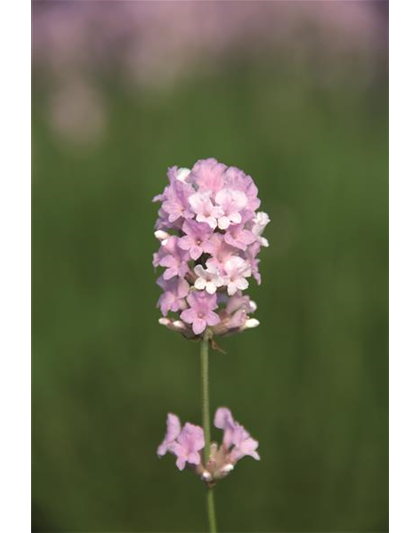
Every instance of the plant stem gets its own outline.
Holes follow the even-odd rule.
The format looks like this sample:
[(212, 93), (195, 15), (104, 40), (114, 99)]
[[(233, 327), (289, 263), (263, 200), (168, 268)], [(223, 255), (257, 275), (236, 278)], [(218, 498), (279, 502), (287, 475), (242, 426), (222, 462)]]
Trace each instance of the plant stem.
[(217, 533), (216, 517), (215, 510), (214, 497), (214, 493), (212, 488), (209, 488), (207, 494), (207, 505), (208, 511), (209, 529), (210, 533)]
[[(209, 365), (208, 361), (209, 345), (209, 339), (211, 334), (207, 329), (202, 340), (200, 352), (201, 360), (202, 399), (202, 417), (205, 442), (204, 455), (204, 465), (206, 465), (210, 455), (211, 436), (210, 423), (210, 412), (209, 389)], [(207, 500), (207, 507), (210, 533), (216, 533), (217, 531), (213, 489), (208, 487)]]
[(201, 342), (201, 368), (202, 390), (202, 418), (205, 442), (204, 455), (204, 463), (206, 464), (209, 458), (210, 452), (211, 437), (210, 422), (209, 390), (209, 366), (208, 361), (209, 341), (207, 333), (206, 331)]

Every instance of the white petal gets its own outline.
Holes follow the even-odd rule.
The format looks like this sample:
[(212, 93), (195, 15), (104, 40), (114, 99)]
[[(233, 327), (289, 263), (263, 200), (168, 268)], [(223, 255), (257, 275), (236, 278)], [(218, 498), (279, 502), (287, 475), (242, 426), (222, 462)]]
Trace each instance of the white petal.
[(201, 211), (202, 210), (203, 196), (199, 193), (193, 193), (188, 199), (188, 201), (193, 211), (197, 213)]
[(233, 470), (234, 468), (234, 466), (232, 464), (228, 463), (221, 469), (221, 473), (226, 474), (227, 474)]
[[(209, 226), (213, 229), (215, 229), (217, 226), (217, 221), (215, 217), (209, 217), (205, 219), (205, 222), (207, 222)], [(198, 218), (197, 219), (198, 221)]]
[(206, 272), (202, 265), (197, 265), (196, 267), (195, 265), (194, 271), (196, 275), (202, 278), (205, 278), (207, 273)]
[(201, 475), (201, 479), (207, 482), (208, 480), (209, 482), (212, 478), (211, 474), (207, 471), (204, 471)]
[(215, 277), (212, 281), (216, 287), (220, 287), (224, 285), (224, 281), (222, 277), (220, 276)]
[(248, 201), (246, 194), (242, 191), (239, 191), (236, 190), (232, 191), (232, 198), (233, 198), (238, 210), (240, 211), (241, 210), (247, 205)]
[(237, 288), (235, 284), (235, 283), (230, 282), (229, 284), (228, 282), (228, 287), (227, 289), (228, 293), (231, 297), (233, 295), (237, 292)]
[(246, 261), (242, 258), (238, 256), (232, 256), (226, 261), (225, 268), (226, 272), (230, 273), (235, 271), (241, 269), (245, 262)]
[(239, 224), (242, 220), (242, 219), (241, 215), (237, 212), (230, 215), (230, 221), (235, 224)]
[(247, 289), (249, 285), (248, 281), (244, 278), (241, 278), (236, 281), (236, 287), (241, 290), (243, 290)]
[(211, 282), (207, 282), (206, 285), (206, 289), (207, 293), (212, 294), (214, 294), (215, 293), (217, 289), (215, 285)]
[(259, 326), (260, 322), (256, 319), (255, 318), (251, 318), (246, 321), (245, 326), (246, 329), (251, 329), (256, 327)]
[(185, 182), (186, 179), (190, 173), (190, 169), (186, 168), (179, 168), (176, 175), (176, 179), (182, 182)]
[(216, 195), (215, 200), (218, 205), (222, 204), (230, 198), (230, 190), (228, 189), (223, 189), (216, 193)]
[(206, 280), (200, 277), (195, 281), (194, 285), (196, 289), (201, 290), (205, 289), (206, 285)]
[(170, 237), (169, 233), (166, 232), (161, 230), (157, 230), (159, 231), (155, 231), (154, 235), (158, 240), (162, 241)]
[(207, 263), (206, 262), (207, 272), (214, 275), (218, 275), (219, 274), (219, 270), (216, 265), (215, 265), (211, 263), (207, 265)]
[(222, 216), (218, 221), (218, 225), (220, 229), (224, 230), (228, 228), (230, 224), (228, 217), (224, 216)]

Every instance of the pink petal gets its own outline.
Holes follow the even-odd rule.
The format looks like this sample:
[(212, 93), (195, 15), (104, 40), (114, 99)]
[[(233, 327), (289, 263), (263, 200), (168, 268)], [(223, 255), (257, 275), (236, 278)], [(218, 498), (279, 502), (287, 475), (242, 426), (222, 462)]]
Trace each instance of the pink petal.
[(183, 457), (178, 457), (176, 461), (176, 465), (180, 471), (184, 470), (186, 462), (186, 459)]
[(220, 317), (215, 312), (211, 311), (209, 311), (206, 318), (208, 326), (214, 326), (220, 322)]
[(182, 320), (190, 324), (193, 323), (196, 317), (196, 312), (192, 309), (191, 308), (183, 311), (180, 316)]
[(204, 319), (196, 318), (195, 318), (192, 324), (192, 327), (193, 331), (196, 335), (200, 335), (206, 328), (206, 322)]

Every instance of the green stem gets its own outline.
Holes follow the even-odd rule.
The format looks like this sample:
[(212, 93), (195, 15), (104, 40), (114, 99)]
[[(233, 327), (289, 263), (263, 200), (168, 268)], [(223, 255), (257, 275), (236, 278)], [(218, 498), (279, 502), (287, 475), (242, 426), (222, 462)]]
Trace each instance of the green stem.
[[(209, 345), (209, 341), (211, 334), (207, 329), (201, 342), (200, 357), (201, 355), (201, 369), (202, 391), (202, 417), (205, 442), (204, 455), (204, 464), (206, 465), (210, 455), (211, 436), (210, 423), (210, 412), (209, 389), (209, 365), (208, 361)], [(207, 499), (207, 507), (210, 533), (217, 533), (215, 509), (213, 490), (212, 488), (208, 488)]]
[(209, 529), (210, 533), (217, 533), (216, 517), (215, 510), (214, 497), (214, 493), (212, 488), (209, 488), (207, 494), (207, 505), (208, 511)]
[(208, 361), (209, 341), (207, 333), (206, 331), (203, 339), (201, 342), (201, 349), (200, 353), (201, 357), (201, 368), (202, 390), (202, 418), (205, 442), (204, 455), (204, 463), (206, 464), (209, 458), (210, 452), (211, 437), (210, 422), (209, 390), (209, 378)]

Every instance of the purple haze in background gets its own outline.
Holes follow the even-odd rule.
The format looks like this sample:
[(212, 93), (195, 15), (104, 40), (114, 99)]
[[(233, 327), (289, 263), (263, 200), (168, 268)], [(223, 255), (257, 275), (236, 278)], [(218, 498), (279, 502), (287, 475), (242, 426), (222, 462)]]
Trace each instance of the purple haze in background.
[[(47, 78), (49, 120), (52, 127), (67, 138), (80, 141), (100, 138), (106, 127), (107, 117), (105, 96), (101, 88), (101, 81), (108, 76), (126, 87), (169, 88), (194, 73), (212, 72), (244, 59), (258, 61), (259, 57), (282, 53), (302, 70), (314, 62), (321, 71), (324, 64), (329, 64), (329, 74), (339, 75), (348, 69), (348, 61), (343, 67), (343, 55), (351, 58), (352, 68), (356, 68), (359, 76), (368, 80), (374, 73), (379, 54), (386, 56), (387, 42), (387, 2), (262, 2), (258, 1), (240, 2), (164, 2), (160, 1), (140, 2), (39, 2), (33, 2), (33, 66)], [(293, 59), (290, 58), (290, 42), (293, 42)]]

